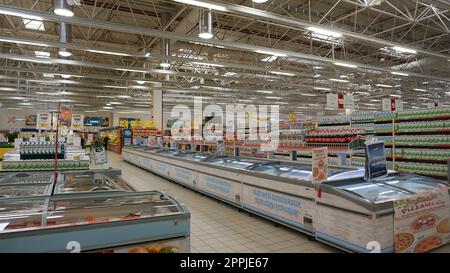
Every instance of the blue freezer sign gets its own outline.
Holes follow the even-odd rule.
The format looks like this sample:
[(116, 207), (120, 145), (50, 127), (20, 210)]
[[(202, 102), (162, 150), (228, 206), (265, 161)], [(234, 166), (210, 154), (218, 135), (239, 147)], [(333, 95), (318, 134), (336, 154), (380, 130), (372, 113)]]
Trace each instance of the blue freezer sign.
[(288, 214), (294, 217), (298, 217), (300, 213), (299, 214), (300, 204), (300, 200), (298, 200), (270, 192), (265, 191), (257, 189), (253, 189), (252, 192), (256, 203), (264, 207), (270, 208), (270, 209), (282, 212), (284, 214)]
[(386, 161), (384, 151), (384, 142), (376, 142), (372, 143), (366, 144), (366, 179), (371, 179), (388, 174), (387, 173)]

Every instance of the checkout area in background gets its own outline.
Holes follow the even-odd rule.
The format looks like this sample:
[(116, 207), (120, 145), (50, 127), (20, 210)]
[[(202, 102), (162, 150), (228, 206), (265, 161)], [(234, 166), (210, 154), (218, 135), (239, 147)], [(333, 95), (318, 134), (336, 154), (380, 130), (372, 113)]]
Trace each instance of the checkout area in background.
[(242, 209), (261, 216), (311, 236), (318, 240), (347, 251), (356, 252), (427, 252), (450, 242), (450, 215), (449, 186), (443, 182), (435, 179), (414, 174), (387, 170), (383, 144), (375, 142), (366, 144), (367, 164), (365, 168), (349, 168), (328, 166), (327, 153), (319, 148), (313, 154), (312, 165), (293, 161), (285, 161), (234, 156), (225, 156), (206, 152), (184, 151), (178, 149), (179, 145), (172, 145), (175, 149), (143, 146), (125, 147), (122, 154), (124, 160), (146, 170), (202, 193)]

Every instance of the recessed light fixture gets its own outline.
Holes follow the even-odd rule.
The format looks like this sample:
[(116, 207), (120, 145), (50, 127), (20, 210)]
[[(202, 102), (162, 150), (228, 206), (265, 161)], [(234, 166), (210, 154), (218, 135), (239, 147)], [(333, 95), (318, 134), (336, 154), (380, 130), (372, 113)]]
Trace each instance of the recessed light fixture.
[(257, 3), (264, 3), (270, 0), (252, 0), (252, 2)]
[(400, 72), (392, 72), (390, 73), (394, 75), (405, 76), (409, 76), (409, 74)]
[(343, 37), (342, 36), (342, 34), (334, 31), (331, 31), (320, 28), (314, 27), (308, 27), (310, 28), (306, 28), (310, 31), (327, 36), (331, 36), (337, 38)]
[(352, 64), (345, 63), (339, 62), (335, 62), (334, 64), (338, 66), (346, 67), (351, 68), (357, 68), (357, 66)]

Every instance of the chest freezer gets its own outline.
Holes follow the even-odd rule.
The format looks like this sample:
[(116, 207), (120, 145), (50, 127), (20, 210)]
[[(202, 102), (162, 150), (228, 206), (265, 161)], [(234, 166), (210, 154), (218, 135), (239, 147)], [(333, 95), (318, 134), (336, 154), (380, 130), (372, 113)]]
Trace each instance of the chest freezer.
[(316, 235), (318, 239), (335, 245), (342, 248), (359, 252), (369, 252), (367, 245), (371, 242), (379, 242), (382, 252), (394, 252), (394, 246), (394, 201), (408, 197), (413, 197), (420, 193), (448, 190), (448, 186), (437, 180), (412, 174), (390, 172), (388, 175), (367, 181), (362, 178), (354, 178), (325, 182), (320, 185), (320, 195), (316, 199), (316, 206), (317, 214), (315, 227)]
[(58, 176), (54, 191), (54, 194), (61, 194), (85, 192), (104, 191), (133, 191), (133, 189), (124, 181), (119, 177), (120, 170), (113, 170), (102, 170), (80, 171), (67, 171), (61, 172)]
[(0, 177), (0, 186), (5, 185), (31, 184), (46, 184), (51, 183), (51, 179), (53, 174), (53, 172), (19, 172), (15, 173), (10, 173), (6, 175)]
[(249, 169), (254, 166), (261, 163), (259, 162), (261, 161), (250, 159), (233, 157), (223, 156), (217, 156), (215, 157), (207, 158), (204, 162), (219, 166), (226, 167), (234, 169), (241, 169), (239, 170)]
[(69, 252), (75, 244), (83, 252), (189, 252), (190, 215), (185, 206), (169, 196), (157, 191), (139, 192), (90, 193), (74, 196), (63, 195), (47, 197), (38, 197), (18, 198), (7, 201), (0, 200), (0, 252)]
[(6, 199), (19, 197), (38, 196), (46, 196), (51, 195), (52, 187), (52, 183), (43, 183), (39, 184), (20, 184), (10, 185), (12, 184), (4, 185), (0, 185), (0, 199)]

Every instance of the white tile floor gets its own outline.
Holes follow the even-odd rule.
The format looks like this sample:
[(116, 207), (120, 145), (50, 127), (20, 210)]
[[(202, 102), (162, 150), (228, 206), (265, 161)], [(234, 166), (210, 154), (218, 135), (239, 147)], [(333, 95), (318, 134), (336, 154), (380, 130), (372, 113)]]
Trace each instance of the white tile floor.
[[(239, 212), (237, 208), (219, 202), (212, 198), (203, 195), (134, 166), (122, 160), (119, 154), (108, 152), (109, 166), (121, 169), (123, 178), (132, 186), (138, 190), (160, 190), (185, 203), (191, 213), (191, 252), (257, 252), (262, 253), (266, 252), (323, 253), (340, 252), (340, 250), (313, 240), (308, 240), (307, 236), (299, 232), (280, 226), (276, 227), (274, 223), (254, 215), (252, 216), (245, 212)], [(450, 244), (435, 251), (437, 252), (450, 253)]]

